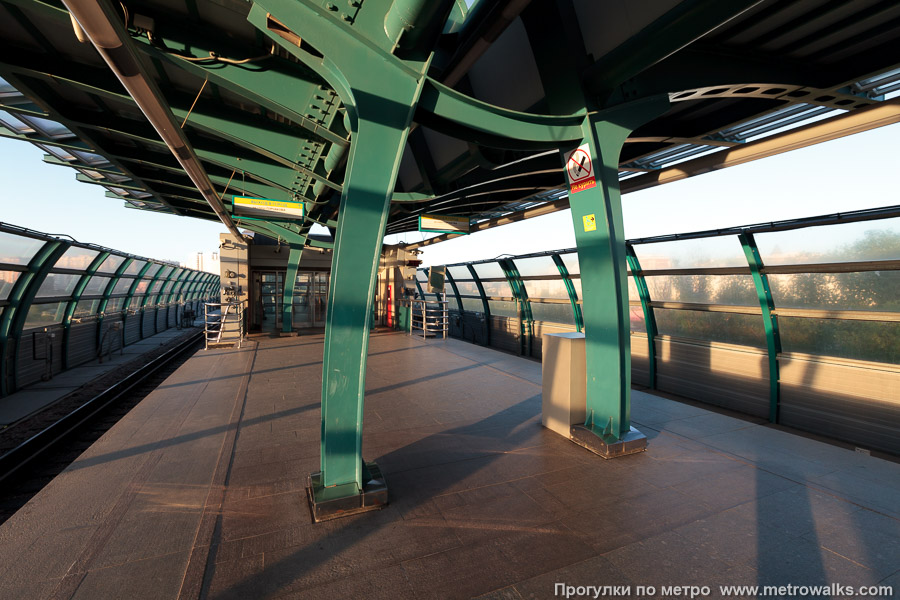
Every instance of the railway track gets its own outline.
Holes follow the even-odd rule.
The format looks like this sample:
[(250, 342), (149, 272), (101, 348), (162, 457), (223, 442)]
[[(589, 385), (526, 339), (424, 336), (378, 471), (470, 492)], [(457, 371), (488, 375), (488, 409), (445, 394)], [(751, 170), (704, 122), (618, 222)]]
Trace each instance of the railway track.
[(165, 348), (162, 353), (122, 378), (118, 382), (94, 395), (52, 422), (39, 426), (37, 432), (0, 455), (0, 525), (4, 522), (33, 497), (170, 375), (191, 355), (190, 351), (200, 348), (204, 337), (201, 330)]

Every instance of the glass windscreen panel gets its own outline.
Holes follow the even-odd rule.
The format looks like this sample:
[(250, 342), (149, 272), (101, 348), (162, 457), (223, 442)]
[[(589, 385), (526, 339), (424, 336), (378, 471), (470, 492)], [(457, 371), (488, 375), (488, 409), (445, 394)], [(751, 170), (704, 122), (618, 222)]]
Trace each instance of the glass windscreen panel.
[(112, 313), (122, 311), (125, 299), (123, 296), (119, 298), (113, 298), (109, 299), (104, 312), (107, 313)]
[(466, 266), (451, 266), (446, 268), (450, 275), (455, 281), (459, 279), (472, 279), (471, 274)]
[(630, 324), (630, 331), (637, 332), (646, 333), (646, 322), (644, 318), (643, 310), (641, 306), (630, 306), (629, 310)]
[(133, 293), (136, 295), (142, 295), (146, 293), (152, 280), (148, 279), (143, 279), (138, 282), (136, 287)]
[(646, 244), (637, 244), (633, 246), (640, 263), (641, 269), (645, 271), (663, 269), (707, 268), (728, 267), (747, 267), (747, 261), (737, 236), (723, 236), (717, 237), (681, 240)]
[(93, 250), (74, 246), (69, 248), (55, 264), (53, 268), (58, 268), (86, 270), (97, 256), (100, 252)]
[(28, 329), (48, 326), (61, 323), (64, 317), (67, 302), (53, 302), (55, 303), (32, 304), (29, 308), (26, 318), (24, 329)]
[(528, 298), (569, 299), (569, 296), (565, 281), (557, 276), (555, 279), (527, 280), (523, 281)]
[(495, 262), (490, 262), (488, 263), (482, 263), (473, 265), (478, 277), (482, 279), (487, 278), (501, 278), (505, 279), (505, 275), (499, 264)]
[[(131, 275), (138, 275), (147, 263), (146, 261), (139, 260), (135, 260), (125, 268), (124, 274)], [(152, 271), (154, 267), (150, 267), (150, 271)]]
[(16, 271), (0, 271), (0, 300), (6, 300), (13, 288), (21, 273)]
[(86, 296), (103, 295), (108, 285), (112, 278), (110, 277), (95, 275), (89, 280), (82, 293), (82, 296)]
[(0, 232), (0, 263), (4, 263), (20, 265), (26, 265), (44, 244), (44, 241), (2, 232)]
[(76, 318), (84, 318), (96, 314), (98, 308), (101, 301), (100, 299), (93, 299), (89, 300), (80, 300), (76, 305), (73, 315)]
[(765, 348), (766, 343), (762, 317), (758, 315), (733, 314), (718, 312), (708, 312), (688, 310), (662, 309), (655, 308), (654, 314), (659, 334), (682, 338), (751, 346)]
[(492, 316), (496, 316), (518, 318), (517, 302), (489, 300), (489, 307)]
[(900, 260), (900, 218), (838, 224), (778, 232), (756, 234), (755, 238), (764, 265), (812, 264), (888, 260)]
[(542, 303), (532, 302), (530, 305), (532, 316), (535, 321), (540, 321), (574, 325), (574, 315), (571, 303)]
[(783, 351), (896, 364), (900, 364), (900, 323), (790, 317), (779, 316), (778, 320)]
[(900, 271), (872, 271), (874, 272), (833, 273), (768, 274), (768, 280), (776, 308), (794, 308), (828, 310), (863, 310), (885, 312), (900, 312)]
[(527, 258), (517, 259), (513, 261), (521, 277), (538, 276), (559, 276), (559, 271), (555, 264), (550, 256), (539, 256)]
[(113, 254), (111, 254), (106, 259), (99, 267), (98, 272), (111, 274), (115, 273), (126, 259), (125, 257)]
[(565, 254), (561, 254), (560, 256), (569, 275), (580, 274), (580, 267), (578, 259), (577, 253), (569, 253)]
[(135, 280), (132, 278), (121, 278), (117, 280), (112, 292), (113, 295), (124, 294), (128, 293), (128, 292)]
[(646, 276), (645, 279), (651, 300), (688, 303), (746, 306), (758, 306), (759, 302), (751, 275), (675, 275), (673, 276)]
[(466, 311), (470, 311), (474, 312), (483, 313), (484, 309), (482, 301), (478, 299), (470, 298), (462, 298), (463, 309)]
[(73, 290), (80, 279), (82, 275), (70, 274), (65, 274), (49, 273), (34, 297), (40, 298), (71, 296)]

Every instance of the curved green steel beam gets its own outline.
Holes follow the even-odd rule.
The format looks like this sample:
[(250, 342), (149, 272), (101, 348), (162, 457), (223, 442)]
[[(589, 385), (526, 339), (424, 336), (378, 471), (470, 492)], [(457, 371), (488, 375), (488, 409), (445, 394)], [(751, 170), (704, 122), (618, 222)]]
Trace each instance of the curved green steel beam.
[(105, 251), (99, 253), (88, 266), (73, 290), (71, 298), (66, 308), (63, 319), (62, 360), (63, 369), (69, 368), (69, 352), (68, 352), (71, 328), (71, 324), (74, 312), (89, 281), (94, 275), (105, 260), (110, 256), (111, 252)]
[(457, 301), (458, 311), (462, 314), (464, 310), (462, 300), (460, 297), (458, 288), (448, 268), (446, 271), (446, 278), (454, 292)]
[[(5, 396), (17, 389), (17, 366), (20, 340), (30, 306), (52, 267), (72, 244), (61, 240), (55, 240), (46, 242), (29, 261), (26, 271), (20, 274), (7, 299), (8, 303), (0, 316), (0, 390), (0, 396)], [(11, 349), (9, 346), (11, 339), (15, 345)]]
[(769, 421), (778, 424), (780, 416), (780, 375), (778, 359), (782, 349), (779, 326), (773, 298), (767, 276), (764, 271), (764, 266), (753, 234), (747, 231), (742, 231), (738, 237), (749, 265), (760, 305), (762, 314), (767, 345), (767, 359), (769, 370)]
[(568, 296), (570, 300), (573, 312), (573, 317), (577, 333), (583, 331), (583, 318), (576, 291), (570, 275), (566, 267), (564, 262), (559, 254), (552, 254), (551, 257), (558, 270), (566, 288)]
[(642, 271), (641, 266), (632, 244), (626, 244), (626, 259), (636, 286), (641, 304), (645, 323), (645, 329), (648, 340), (648, 387), (655, 390), (657, 386), (656, 367), (656, 357), (655, 340), (658, 334), (658, 329), (648, 287)]
[(519, 315), (520, 343), (520, 354), (531, 357), (534, 337), (533, 326), (534, 320), (532, 314), (530, 301), (517, 267), (512, 259), (502, 259), (497, 261), (507, 279), (509, 285), (516, 300)]
[(530, 147), (558, 148), (570, 145), (582, 138), (581, 124), (585, 115), (579, 114), (561, 116), (526, 113), (497, 107), (470, 97), (429, 78), (427, 78), (418, 108), (418, 114), (430, 115), (453, 124), (456, 132), (453, 136), (466, 140), (464, 133), (476, 138), (486, 135), (493, 140), (509, 140), (511, 148)]
[(485, 318), (486, 329), (485, 346), (490, 346), (491, 338), (492, 321), (491, 317), (490, 306), (485, 293), (484, 287), (479, 277), (472, 264), (466, 264), (467, 268), (480, 294)]

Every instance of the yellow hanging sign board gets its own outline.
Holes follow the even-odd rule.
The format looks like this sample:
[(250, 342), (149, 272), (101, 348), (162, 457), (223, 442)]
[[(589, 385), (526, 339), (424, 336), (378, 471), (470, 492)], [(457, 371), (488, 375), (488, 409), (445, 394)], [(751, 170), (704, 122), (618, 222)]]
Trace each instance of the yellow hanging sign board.
[(596, 219), (595, 214), (591, 214), (583, 217), (583, 221), (584, 227), (585, 232), (594, 231), (597, 229), (596, 223)]

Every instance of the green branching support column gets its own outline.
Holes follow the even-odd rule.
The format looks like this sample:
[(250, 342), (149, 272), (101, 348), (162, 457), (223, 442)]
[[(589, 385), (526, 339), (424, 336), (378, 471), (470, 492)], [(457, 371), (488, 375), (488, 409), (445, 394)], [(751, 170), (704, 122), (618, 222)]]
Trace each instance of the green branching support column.
[(303, 249), (302, 245), (291, 244), (288, 259), (288, 264), (285, 275), (283, 299), (282, 312), (282, 333), (289, 334), (293, 331), (293, 308), (294, 292), (296, 281), (298, 274), (300, 261)]
[(627, 291), (625, 242), (618, 177), (618, 161), (623, 142), (634, 129), (666, 110), (669, 102), (664, 98), (654, 98), (586, 116), (582, 126), (584, 137), (577, 150), (563, 155), (570, 184), (570, 203), (581, 272), (586, 361), (586, 429), (602, 441), (600, 454), (625, 452), (611, 449), (618, 441), (629, 445), (632, 436), (640, 436), (642, 450), (646, 440), (630, 427), (630, 311)]
[(778, 424), (780, 407), (780, 393), (778, 357), (782, 350), (778, 322), (774, 302), (761, 258), (753, 235), (745, 231), (738, 236), (749, 265), (761, 308), (767, 344), (767, 353), (770, 383), (770, 402), (769, 421)]
[(2, 355), (0, 362), (0, 396), (5, 396), (17, 390), (16, 375), (16, 367), (21, 336), (29, 309), (33, 300), (52, 267), (72, 244), (61, 241), (49, 241), (44, 244), (28, 263), (27, 270), (18, 277), (8, 297), (9, 303), (0, 316), (0, 348)]
[(581, 309), (578, 303), (578, 299), (576, 290), (562, 258), (557, 254), (553, 254), (552, 258), (558, 270), (566, 288), (572, 307), (575, 326), (577, 332), (582, 332), (583, 328), (583, 319)]
[(658, 331), (648, 289), (638, 258), (631, 245), (626, 245), (626, 258), (634, 280), (639, 295), (645, 322), (645, 328), (648, 340), (648, 387), (656, 390), (656, 362), (655, 341)]
[[(323, 360), (321, 470), (310, 477), (314, 518), (318, 520), (387, 502), (386, 486), (375, 464), (362, 462), (362, 438), (366, 358), (377, 271), (390, 204), (409, 127), (425, 81), (426, 62), (417, 66), (400, 60), (391, 53), (391, 41), (385, 38), (374, 44), (361, 37), (370, 14), (374, 23), (383, 23), (384, 13), (369, 11), (357, 14), (356, 9), (346, 12), (343, 21), (315, 2), (286, 0), (267, 0), (253, 4), (248, 19), (262, 32), (322, 76), (337, 91), (347, 111), (351, 141), (334, 243)], [(272, 18), (328, 59), (322, 59), (270, 29)], [(377, 488), (384, 492), (367, 493)]]

